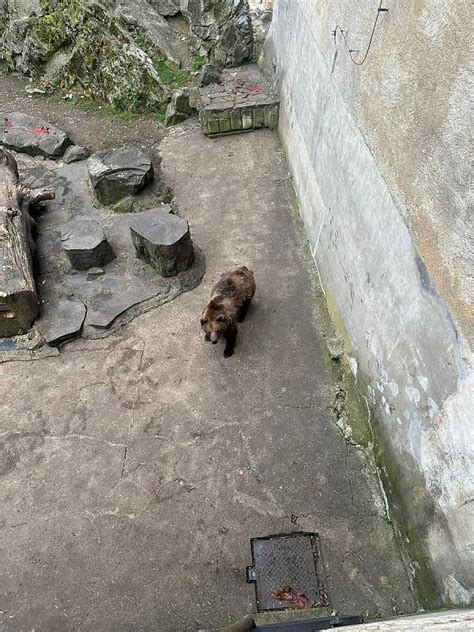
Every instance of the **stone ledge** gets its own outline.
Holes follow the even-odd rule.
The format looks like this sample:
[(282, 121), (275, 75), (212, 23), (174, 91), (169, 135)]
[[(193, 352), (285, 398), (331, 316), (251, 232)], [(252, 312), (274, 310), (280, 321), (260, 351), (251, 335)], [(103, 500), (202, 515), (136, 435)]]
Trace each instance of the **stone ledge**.
[(278, 126), (279, 110), (279, 99), (271, 86), (259, 70), (256, 65), (251, 64), (235, 69), (225, 69), (222, 73), (220, 82), (207, 85), (202, 87), (199, 94), (199, 117), (203, 133), (210, 136), (219, 134), (240, 132), (265, 127), (275, 130)]

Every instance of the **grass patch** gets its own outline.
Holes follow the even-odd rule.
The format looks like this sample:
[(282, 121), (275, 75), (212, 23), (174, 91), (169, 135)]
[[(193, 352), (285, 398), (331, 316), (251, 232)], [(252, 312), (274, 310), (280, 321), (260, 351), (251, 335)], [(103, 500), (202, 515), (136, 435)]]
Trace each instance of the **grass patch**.
[(126, 123), (131, 123), (141, 118), (140, 113), (123, 110), (103, 104), (100, 105), (96, 102), (90, 99), (79, 99), (74, 99), (73, 104), (82, 110), (95, 116), (104, 118), (111, 117), (119, 118), (121, 120)]
[(199, 70), (204, 66), (206, 62), (206, 58), (202, 56), (194, 56), (191, 65), (191, 67), (193, 71), (197, 71)]
[(173, 65), (165, 59), (162, 58), (153, 60), (154, 66), (164, 84), (170, 86), (181, 87), (187, 85), (190, 80), (190, 73), (188, 70), (180, 69)]

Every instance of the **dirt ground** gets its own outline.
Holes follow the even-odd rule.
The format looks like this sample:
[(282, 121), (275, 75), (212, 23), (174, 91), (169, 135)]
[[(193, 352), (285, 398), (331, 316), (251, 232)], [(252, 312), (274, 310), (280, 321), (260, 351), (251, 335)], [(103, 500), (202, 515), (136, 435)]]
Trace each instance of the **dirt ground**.
[[(19, 110), (34, 113), (65, 129), (78, 142), (94, 147), (104, 143), (137, 143), (155, 157), (161, 153), (163, 177), (174, 190), (180, 215), (189, 219), (192, 237), (206, 254), (207, 274), (199, 287), (168, 304), (143, 315), (106, 340), (79, 340), (65, 346), (58, 358), (1, 364), (0, 459), (0, 631), (102, 630), (188, 631), (214, 629), (255, 610), (254, 588), (245, 581), (245, 567), (251, 563), (249, 538), (301, 530), (320, 533), (331, 613), (379, 616), (414, 611), (415, 604), (375, 477), (358, 451), (347, 445), (335, 425), (331, 404), (340, 377), (336, 364), (330, 360), (324, 341), (331, 328), (289, 189), (287, 169), (277, 134), (267, 130), (212, 140), (203, 137), (194, 121), (166, 131), (150, 119), (129, 125), (80, 112), (70, 104), (26, 97), (21, 81), (0, 76), (0, 112)], [(255, 270), (257, 295), (246, 320), (240, 327), (235, 356), (225, 361), (221, 348), (204, 343), (199, 327), (199, 314), (219, 273), (242, 263)]]

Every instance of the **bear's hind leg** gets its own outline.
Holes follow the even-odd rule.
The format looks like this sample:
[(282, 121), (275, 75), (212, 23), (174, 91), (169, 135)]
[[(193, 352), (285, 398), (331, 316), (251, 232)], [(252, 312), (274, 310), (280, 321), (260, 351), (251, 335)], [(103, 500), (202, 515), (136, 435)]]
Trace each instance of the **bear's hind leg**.
[(247, 314), (250, 303), (250, 300), (248, 300), (243, 303), (239, 310), (238, 315), (238, 322), (241, 323), (245, 318)]

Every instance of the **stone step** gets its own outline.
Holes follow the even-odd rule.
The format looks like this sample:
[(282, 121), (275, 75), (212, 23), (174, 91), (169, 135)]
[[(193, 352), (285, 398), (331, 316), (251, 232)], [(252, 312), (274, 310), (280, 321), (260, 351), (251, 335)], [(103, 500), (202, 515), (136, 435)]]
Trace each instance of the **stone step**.
[(274, 129), (278, 128), (279, 108), (279, 97), (268, 81), (255, 64), (247, 64), (242, 66), (222, 70), (219, 83), (211, 83), (199, 89), (199, 117), (203, 133), (210, 136), (247, 131), (264, 127)]

